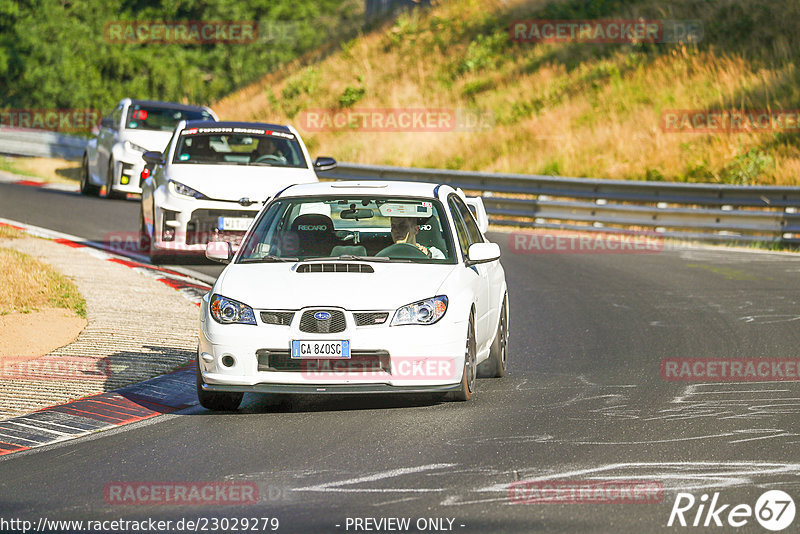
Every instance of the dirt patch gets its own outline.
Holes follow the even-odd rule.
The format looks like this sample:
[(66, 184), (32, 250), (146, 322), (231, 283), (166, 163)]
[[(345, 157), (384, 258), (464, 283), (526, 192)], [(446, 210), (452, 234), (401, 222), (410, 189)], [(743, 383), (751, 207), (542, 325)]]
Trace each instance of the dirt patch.
[(54, 308), (45, 308), (29, 313), (14, 313), (0, 316), (0, 361), (7, 363), (12, 360), (25, 360), (39, 357), (74, 341), (87, 324), (87, 320), (79, 316), (70, 310)]

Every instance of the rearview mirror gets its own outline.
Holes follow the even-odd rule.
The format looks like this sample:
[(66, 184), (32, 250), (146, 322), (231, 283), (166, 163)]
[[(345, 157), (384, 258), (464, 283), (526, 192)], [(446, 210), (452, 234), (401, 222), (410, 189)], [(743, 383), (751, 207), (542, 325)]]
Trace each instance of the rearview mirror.
[(368, 208), (351, 208), (351, 209), (340, 211), (340, 218), (347, 220), (355, 219), (355, 220), (371, 218), (374, 216), (373, 210)]
[(223, 263), (229, 263), (233, 256), (233, 252), (231, 243), (226, 241), (212, 241), (207, 243), (205, 254), (206, 257), (211, 260)]
[(164, 163), (164, 157), (162, 153), (158, 151), (148, 151), (143, 153), (142, 159), (149, 164), (155, 165), (159, 165)]
[(486, 263), (500, 259), (501, 253), (499, 246), (495, 243), (473, 243), (468, 250), (468, 257), (466, 262), (468, 266), (481, 263)]
[(326, 171), (334, 169), (337, 165), (336, 159), (329, 157), (319, 157), (314, 161), (313, 166), (315, 171)]

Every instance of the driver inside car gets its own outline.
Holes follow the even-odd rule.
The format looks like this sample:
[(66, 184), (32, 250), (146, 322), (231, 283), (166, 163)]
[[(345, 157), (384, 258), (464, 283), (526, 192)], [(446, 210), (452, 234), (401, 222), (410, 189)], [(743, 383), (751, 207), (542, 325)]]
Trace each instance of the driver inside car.
[(250, 158), (251, 162), (268, 162), (271, 160), (278, 160), (285, 163), (286, 159), (276, 145), (276, 143), (271, 139), (265, 138), (261, 138), (256, 147), (251, 153)]
[(426, 247), (416, 242), (416, 236), (419, 230), (417, 217), (391, 217), (391, 235), (395, 244), (406, 244), (415, 247), (422, 252), (428, 257), (434, 259), (445, 259), (443, 252), (434, 247)]

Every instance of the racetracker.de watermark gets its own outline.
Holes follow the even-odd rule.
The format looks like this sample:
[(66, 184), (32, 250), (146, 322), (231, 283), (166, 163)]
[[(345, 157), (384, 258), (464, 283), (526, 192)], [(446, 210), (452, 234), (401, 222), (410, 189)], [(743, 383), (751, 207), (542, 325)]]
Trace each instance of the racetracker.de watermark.
[(710, 382), (774, 381), (800, 381), (800, 358), (780, 358), (776, 359), (758, 358), (665, 358), (660, 361), (660, 376), (667, 381)]
[(602, 234), (592, 235), (584, 233), (513, 233), (509, 234), (509, 247), (512, 253), (523, 254), (623, 254), (646, 253), (658, 253), (663, 251), (665, 247), (663, 239), (651, 235), (629, 234)]
[(553, 20), (537, 19), (535, 20), (516, 20), (509, 25), (509, 37), (511, 41), (525, 43), (579, 43), (583, 44), (598, 43), (661, 43), (698, 42), (704, 38), (704, 28), (700, 20), (651, 20), (637, 19)]
[(632, 503), (647, 504), (659, 503), (663, 500), (664, 487), (659, 481), (640, 480), (534, 480), (513, 482), (508, 487), (508, 497), (511, 503), (526, 504), (573, 503), (597, 503), (626, 504)]
[(495, 125), (495, 117), (491, 110), (476, 110), (460, 108), (354, 108), (352, 109), (310, 109), (301, 112), (299, 116), (300, 128), (310, 132), (339, 131), (384, 132), (470, 132), (491, 130)]
[(800, 109), (772, 110), (698, 110), (684, 109), (682, 110), (666, 110), (662, 112), (660, 120), (661, 130), (666, 133), (769, 133), (773, 132), (796, 133), (800, 132)]
[(95, 109), (42, 108), (34, 109), (0, 109), (0, 128), (21, 129), (32, 129), (53, 131), (65, 133), (72, 133), (89, 132), (98, 127), (102, 115), (100, 111)]
[(259, 23), (255, 21), (194, 20), (186, 21), (128, 20), (108, 21), (104, 28), (104, 40), (110, 44), (180, 44), (184, 45), (193, 44), (250, 44), (259, 41)]
[(257, 483), (253, 482), (223, 481), (212, 481), (210, 482), (112, 482), (105, 485), (104, 490), (104, 499), (107, 504), (112, 505), (178, 506), (195, 505), (201, 506), (220, 505), (251, 505), (259, 501), (259, 488)]
[(433, 381), (439, 383), (455, 383), (460, 379), (463, 367), (453, 357), (411, 357), (387, 356), (379, 359), (361, 360), (354, 356), (350, 358), (304, 359), (298, 360), (302, 377), (313, 380), (329, 380), (338, 381), (343, 379), (357, 381), (366, 381), (375, 380), (377, 376), (384, 377), (389, 373), (392, 381)]
[(56, 381), (69, 380), (103, 380), (111, 376), (112, 372), (110, 359), (106, 357), (102, 358), (95, 358), (71, 356), (60, 356), (49, 355), (33, 359), (11, 358), (3, 358), (0, 362), (0, 380), (52, 380)]

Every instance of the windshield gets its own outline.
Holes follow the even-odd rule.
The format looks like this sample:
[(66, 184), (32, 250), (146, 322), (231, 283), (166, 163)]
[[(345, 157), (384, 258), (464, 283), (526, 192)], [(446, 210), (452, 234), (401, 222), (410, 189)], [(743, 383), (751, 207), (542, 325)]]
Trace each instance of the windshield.
[(177, 164), (226, 164), (302, 168), (307, 168), (306, 161), (298, 141), (292, 133), (246, 128), (210, 127), (186, 129), (182, 132), (173, 160)]
[(129, 107), (125, 126), (129, 129), (161, 131), (167, 131), (172, 132), (177, 124), (182, 120), (204, 120), (213, 121), (214, 119), (210, 113), (204, 110), (186, 110), (164, 107), (137, 104), (133, 104)]
[(304, 260), (314, 258), (354, 258), (384, 261), (423, 263), (456, 263), (453, 243), (443, 208), (437, 200), (402, 197), (349, 197), (307, 197), (280, 199), (271, 204), (242, 245), (238, 263)]

